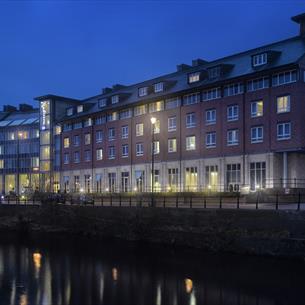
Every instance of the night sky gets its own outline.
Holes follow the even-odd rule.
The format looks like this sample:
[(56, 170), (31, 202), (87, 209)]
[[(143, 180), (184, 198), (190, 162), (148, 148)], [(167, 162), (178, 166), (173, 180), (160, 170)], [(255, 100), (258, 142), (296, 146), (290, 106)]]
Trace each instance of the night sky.
[(298, 25), (289, 20), (291, 16), (305, 12), (305, 1), (186, 1), (64, 1), (22, 1), (0, 2), (0, 105), (7, 104), (15, 105), (21, 102), (33, 103), (33, 97), (50, 93), (75, 98), (84, 98), (98, 94), (102, 88), (116, 83), (131, 84), (174, 71), (179, 63), (191, 63), (191, 60), (199, 57), (207, 60), (211, 60), (297, 35)]

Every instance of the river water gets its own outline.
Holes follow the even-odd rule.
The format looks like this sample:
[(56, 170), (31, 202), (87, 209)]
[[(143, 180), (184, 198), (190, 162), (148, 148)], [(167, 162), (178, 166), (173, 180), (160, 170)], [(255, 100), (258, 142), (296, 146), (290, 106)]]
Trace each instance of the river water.
[(7, 305), (66, 305), (70, 304), (93, 305), (210, 305), (218, 304), (247, 305), (292, 305), (305, 304), (305, 263), (301, 261), (294, 261), (223, 254), (205, 254), (200, 251), (122, 242), (54, 239), (36, 239), (36, 241), (20, 238), (1, 238), (0, 245), (0, 304)]

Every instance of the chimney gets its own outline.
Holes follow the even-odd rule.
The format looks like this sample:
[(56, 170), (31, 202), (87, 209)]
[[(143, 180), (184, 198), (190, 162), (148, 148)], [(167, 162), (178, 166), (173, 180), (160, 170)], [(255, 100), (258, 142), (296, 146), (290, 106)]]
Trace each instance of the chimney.
[(191, 66), (186, 64), (180, 64), (178, 65), (177, 66), (177, 70), (178, 72), (183, 71), (185, 71), (189, 69), (190, 67), (191, 69)]
[(3, 111), (6, 112), (12, 112), (17, 111), (17, 108), (14, 106), (8, 105), (4, 105), (3, 107)]
[(299, 35), (303, 37), (305, 37), (305, 13), (295, 16), (292, 17), (291, 20), (299, 24), (300, 26)]
[(29, 111), (33, 110), (33, 106), (32, 106), (28, 104), (19, 104), (19, 110), (23, 112), (28, 111)]
[(192, 66), (195, 67), (208, 63), (208, 61), (206, 61), (200, 58), (199, 58), (192, 60)]
[(108, 87), (104, 87), (102, 90), (102, 94), (106, 94), (111, 92), (112, 90), (112, 89)]

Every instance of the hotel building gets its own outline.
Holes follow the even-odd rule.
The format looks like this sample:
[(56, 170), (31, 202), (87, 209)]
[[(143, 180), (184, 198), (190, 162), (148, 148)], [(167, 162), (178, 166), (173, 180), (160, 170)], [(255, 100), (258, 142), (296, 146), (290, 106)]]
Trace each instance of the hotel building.
[[(155, 191), (185, 191), (216, 190), (220, 191), (245, 189), (254, 190), (265, 188), (305, 188), (305, 104), (305, 14), (291, 18), (300, 25), (300, 32), (298, 36), (212, 61), (197, 59), (192, 61), (192, 65), (180, 64), (175, 72), (128, 86), (118, 84), (102, 90), (101, 94), (82, 100), (72, 99), (49, 95), (36, 98), (40, 104), (40, 169), (42, 185), (45, 189), (69, 192), (100, 192), (151, 191), (153, 178)], [(154, 159), (154, 171), (152, 174), (152, 159)], [(152, 125), (151, 117), (156, 121)]]

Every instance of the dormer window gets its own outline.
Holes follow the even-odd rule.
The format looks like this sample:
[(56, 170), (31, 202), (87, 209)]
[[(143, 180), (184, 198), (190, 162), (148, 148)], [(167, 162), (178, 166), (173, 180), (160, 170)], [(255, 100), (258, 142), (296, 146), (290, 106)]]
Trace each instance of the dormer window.
[(190, 83), (194, 83), (199, 81), (200, 79), (200, 72), (196, 72), (194, 73), (190, 73), (188, 76), (188, 82)]
[(78, 105), (77, 108), (77, 113), (79, 113), (83, 112), (83, 105)]
[(148, 95), (148, 87), (142, 87), (138, 89), (138, 93), (139, 97), (142, 97)]
[(263, 65), (267, 63), (267, 53), (260, 53), (262, 54), (257, 54), (253, 56), (252, 57), (252, 63), (253, 67), (255, 67)]
[(66, 109), (66, 115), (68, 116), (72, 116), (73, 114), (73, 107), (70, 107)]
[(164, 84), (163, 82), (159, 82), (159, 83), (154, 84), (154, 91), (155, 93), (162, 92), (164, 89)]
[(208, 69), (208, 75), (209, 79), (215, 79), (220, 77), (221, 71), (221, 67), (219, 66), (215, 67), (213, 67)]
[(118, 103), (119, 101), (119, 95), (115, 95), (111, 97), (111, 103), (114, 104)]
[(107, 106), (107, 99), (105, 98), (101, 98), (103, 99), (99, 99), (98, 102), (98, 107), (101, 108)]

